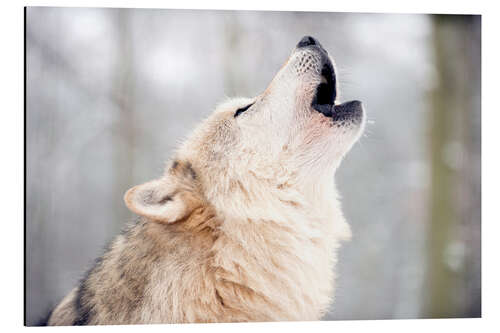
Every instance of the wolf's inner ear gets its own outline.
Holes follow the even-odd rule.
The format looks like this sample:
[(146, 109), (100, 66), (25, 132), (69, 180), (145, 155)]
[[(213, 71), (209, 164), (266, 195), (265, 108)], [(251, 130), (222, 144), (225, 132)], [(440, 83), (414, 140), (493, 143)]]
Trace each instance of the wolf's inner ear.
[(185, 200), (182, 192), (177, 190), (169, 176), (161, 179), (151, 181), (134, 187), (128, 190), (124, 196), (124, 200), (128, 208), (133, 212), (139, 215), (147, 217), (158, 222), (167, 223), (173, 223), (185, 217), (189, 212), (189, 203)]

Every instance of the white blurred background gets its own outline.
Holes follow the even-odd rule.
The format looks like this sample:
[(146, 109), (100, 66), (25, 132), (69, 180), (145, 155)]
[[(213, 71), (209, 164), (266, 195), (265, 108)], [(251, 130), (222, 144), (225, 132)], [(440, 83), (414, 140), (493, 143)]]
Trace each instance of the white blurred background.
[(126, 189), (159, 176), (166, 160), (181, 139), (226, 96), (253, 96), (262, 92), (304, 34), (316, 37), (336, 60), (341, 100), (358, 99), (364, 102), (369, 120), (365, 135), (347, 156), (336, 176), (345, 214), (353, 230), (353, 240), (341, 247), (335, 303), (324, 319), (374, 319), (481, 316), (480, 206), (481, 202), (480, 147), (480, 17), (421, 15), (178, 10), (51, 8), (27, 8), (26, 55), (27, 73), (26, 138), (26, 325), (34, 325), (73, 288), (105, 246), (133, 216), (121, 200)]

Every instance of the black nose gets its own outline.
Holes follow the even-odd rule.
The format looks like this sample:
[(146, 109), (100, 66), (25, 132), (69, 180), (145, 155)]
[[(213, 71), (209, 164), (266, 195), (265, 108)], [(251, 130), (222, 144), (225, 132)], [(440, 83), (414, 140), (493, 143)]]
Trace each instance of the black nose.
[(318, 40), (310, 36), (304, 36), (299, 42), (297, 45), (297, 48), (308, 47), (306, 46), (316, 45), (320, 47), (322, 47)]

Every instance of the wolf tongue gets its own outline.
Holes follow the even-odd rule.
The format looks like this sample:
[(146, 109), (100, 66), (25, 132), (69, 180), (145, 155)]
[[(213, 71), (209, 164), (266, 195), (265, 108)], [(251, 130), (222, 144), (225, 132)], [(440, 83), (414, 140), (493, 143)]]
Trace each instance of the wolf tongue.
[(333, 110), (333, 105), (327, 104), (316, 104), (313, 106), (316, 111), (317, 111), (328, 117), (331, 117), (333, 113), (332, 108)]

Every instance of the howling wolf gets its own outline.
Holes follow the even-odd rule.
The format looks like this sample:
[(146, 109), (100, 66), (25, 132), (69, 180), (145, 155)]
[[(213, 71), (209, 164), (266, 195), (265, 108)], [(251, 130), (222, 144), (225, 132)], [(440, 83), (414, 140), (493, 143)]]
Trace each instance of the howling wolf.
[(343, 157), (363, 132), (365, 117), (361, 102), (355, 101), (341, 103), (337, 102), (337, 79), (333, 62), (327, 52), (315, 38), (307, 36), (300, 40), (287, 61), (263, 93), (256, 97), (232, 99), (218, 106), (212, 115), (202, 122), (174, 154), (161, 177), (128, 190), (124, 198), (127, 207), (139, 216), (136, 222), (118, 235), (76, 288), (71, 291), (53, 311), (48, 321), (48, 325), (80, 325), (300, 320), (318, 320), (326, 312), (333, 297), (336, 254), (340, 241), (350, 239), (350, 230), (342, 215), (334, 183), (334, 175)]

